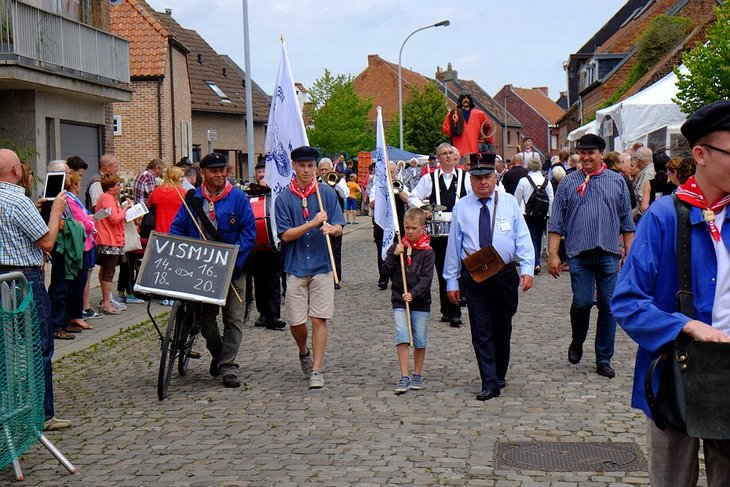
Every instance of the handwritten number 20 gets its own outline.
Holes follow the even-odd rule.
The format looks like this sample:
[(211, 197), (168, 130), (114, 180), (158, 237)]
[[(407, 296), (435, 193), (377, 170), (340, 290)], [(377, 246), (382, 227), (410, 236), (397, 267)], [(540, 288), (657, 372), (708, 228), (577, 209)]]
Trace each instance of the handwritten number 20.
[(199, 278), (198, 277), (197, 282), (194, 286), (195, 289), (202, 290), (208, 292), (212, 292), (213, 290), (213, 283), (210, 281), (205, 281)]

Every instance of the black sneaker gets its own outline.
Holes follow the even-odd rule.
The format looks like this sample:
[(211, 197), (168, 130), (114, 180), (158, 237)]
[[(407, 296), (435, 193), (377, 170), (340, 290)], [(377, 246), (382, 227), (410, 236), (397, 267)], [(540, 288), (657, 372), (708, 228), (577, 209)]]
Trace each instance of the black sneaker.
[(209, 369), (210, 375), (213, 377), (218, 377), (220, 374), (219, 363), (219, 359), (214, 357), (211, 361)]
[(233, 374), (227, 374), (223, 376), (223, 383), (224, 387), (229, 388), (237, 388), (241, 386), (241, 383), (237, 376)]
[(282, 329), (286, 327), (286, 322), (278, 318), (273, 318), (269, 320), (268, 320), (265, 325), (266, 329), (275, 330), (277, 330)]
[(257, 327), (265, 327), (267, 323), (267, 318), (262, 315), (255, 321), (254, 326)]

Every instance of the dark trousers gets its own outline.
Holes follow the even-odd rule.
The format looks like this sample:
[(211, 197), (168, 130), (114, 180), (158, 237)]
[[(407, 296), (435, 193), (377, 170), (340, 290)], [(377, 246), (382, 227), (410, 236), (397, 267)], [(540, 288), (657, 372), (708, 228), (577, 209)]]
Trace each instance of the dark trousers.
[(341, 261), (342, 249), (342, 235), (338, 236), (330, 236), (330, 239), (332, 247), (336, 270), (339, 281), (343, 281)]
[(535, 254), (534, 265), (537, 266), (541, 266), (541, 262), (540, 260), (542, 249), (542, 237), (546, 227), (547, 221), (543, 218), (537, 218), (525, 216), (526, 223), (531, 236), (531, 240), (533, 245)]
[(250, 259), (253, 265), (253, 270), (254, 286), (257, 310), (262, 317), (273, 319), (279, 319), (281, 306), (281, 276), (283, 271), (284, 259), (284, 254), (280, 251), (273, 252), (259, 252), (250, 255)]
[(82, 318), (83, 308), (83, 294), (88, 278), (88, 272), (91, 266), (92, 258), (92, 252), (96, 252), (94, 248), (89, 251), (85, 251), (83, 257), (83, 262), (82, 269), (70, 283), (66, 305), (66, 315), (68, 319), (78, 319)]
[(373, 218), (373, 237), (376, 245), (377, 251), (377, 261), (379, 281), (377, 282), (387, 284), (388, 280), (388, 276), (383, 276), (382, 271), (383, 261), (382, 254), (383, 230), (380, 226), (375, 223)]
[(433, 248), (435, 256), (435, 264), (439, 287), (440, 313), (448, 318), (461, 318), (461, 310), (459, 306), (451, 304), (448, 298), (446, 281), (443, 277), (446, 250), (448, 241), (448, 237), (431, 237), (431, 247)]
[(63, 255), (53, 250), (51, 254), (52, 255), (51, 278), (47, 293), (50, 299), (50, 319), (52, 323), (53, 331), (60, 331), (66, 324), (66, 306), (70, 288), (71, 280), (66, 279), (65, 263)]
[(510, 358), (510, 346), (512, 327), (512, 318), (517, 311), (519, 276), (514, 266), (511, 266), (482, 283), (475, 283), (466, 269), (462, 267), (462, 278), (471, 328), (472, 342), (475, 352), (480, 373), (482, 390), (487, 388), (498, 390), (498, 380), (505, 380)]
[(133, 294), (133, 289), (136, 282), (137, 275), (136, 274), (136, 263), (141, 260), (143, 254), (128, 252), (124, 255), (125, 259), (120, 259), (120, 272), (117, 287), (118, 293)]

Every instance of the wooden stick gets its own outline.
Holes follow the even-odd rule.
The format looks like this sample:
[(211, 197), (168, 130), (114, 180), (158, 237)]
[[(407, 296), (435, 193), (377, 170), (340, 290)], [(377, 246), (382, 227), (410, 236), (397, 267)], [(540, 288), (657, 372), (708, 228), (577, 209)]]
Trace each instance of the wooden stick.
[[(333, 273), (334, 283), (337, 284), (339, 283), (339, 278), (337, 273), (333, 251), (329, 233), (325, 237)], [(320, 211), (324, 210), (321, 196), (319, 188), (319, 183), (315, 180), (315, 189)]]
[[(176, 187), (176, 191), (191, 218), (191, 219), (199, 232), (203, 240), (207, 241), (205, 234), (197, 221), (194, 216), (188, 205), (178, 188)], [(239, 302), (239, 303), (243, 303), (243, 301), (235, 287), (231, 281), (230, 286)]]
[[(414, 345), (413, 338), (412, 325), (410, 311), (410, 307), (409, 302), (405, 302), (406, 309), (407, 323), (409, 335), (409, 344), (412, 348)], [(404, 294), (408, 292), (405, 269), (405, 263), (403, 254), (405, 253), (405, 247), (403, 252), (401, 252), (400, 256), (401, 271), (403, 284), (403, 288)], [(395, 232), (398, 239), (398, 243), (400, 244), (401, 240), (399, 232)]]

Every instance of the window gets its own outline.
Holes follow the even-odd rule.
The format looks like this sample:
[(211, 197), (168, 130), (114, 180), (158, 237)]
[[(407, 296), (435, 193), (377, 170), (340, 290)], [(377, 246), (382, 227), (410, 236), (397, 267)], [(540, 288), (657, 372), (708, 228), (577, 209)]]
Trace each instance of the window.
[(554, 134), (551, 134), (550, 146), (549, 150), (557, 149), (558, 147), (558, 136)]
[(122, 124), (121, 115), (114, 115), (113, 118), (113, 124), (112, 122), (113, 130), (113, 134), (116, 136), (122, 135)]
[(191, 123), (187, 121), (180, 121), (181, 135), (181, 151), (182, 157), (186, 157), (190, 158), (192, 154), (191, 127)]
[(221, 103), (231, 103), (230, 99), (228, 97), (216, 83), (211, 81), (205, 81), (205, 82), (211, 89), (220, 99)]

